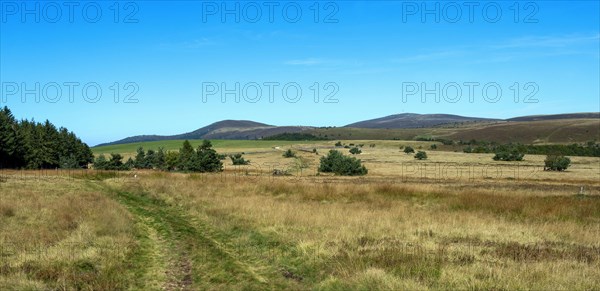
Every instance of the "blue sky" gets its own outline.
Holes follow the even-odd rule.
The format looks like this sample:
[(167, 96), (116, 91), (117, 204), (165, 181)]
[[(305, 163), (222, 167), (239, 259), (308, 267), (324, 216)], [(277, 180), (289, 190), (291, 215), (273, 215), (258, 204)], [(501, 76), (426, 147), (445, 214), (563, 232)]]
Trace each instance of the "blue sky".
[[(471, 2), (353, 1), (321, 2), (310, 1), (282, 2), (141, 1), (137, 2), (80, 2), (70, 8), (63, 2), (41, 3), (37, 11), (34, 2), (0, 1), (0, 57), (1, 105), (9, 107), (18, 118), (48, 119), (75, 132), (91, 145), (141, 134), (174, 134), (188, 132), (222, 119), (246, 119), (277, 125), (342, 126), (356, 121), (405, 112), (424, 113), (443, 113), (498, 118), (506, 118), (521, 115), (600, 111), (600, 8), (597, 1), (477, 2), (476, 6), (468, 6)], [(220, 89), (233, 90), (222, 103)], [(93, 101), (98, 86), (103, 93)], [(74, 89), (73, 100), (69, 100), (69, 89)], [(21, 92), (31, 90), (23, 101)], [(420, 93), (429, 90), (424, 101)], [(315, 101), (316, 87), (320, 93)], [(274, 93), (269, 101), (270, 88)]]

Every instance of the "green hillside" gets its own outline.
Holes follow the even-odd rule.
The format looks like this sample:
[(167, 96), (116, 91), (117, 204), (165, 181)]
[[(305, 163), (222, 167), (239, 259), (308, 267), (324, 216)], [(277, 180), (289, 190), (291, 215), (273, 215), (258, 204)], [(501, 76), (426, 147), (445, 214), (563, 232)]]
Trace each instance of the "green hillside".
[[(92, 148), (92, 150), (95, 155), (103, 154), (118, 153), (124, 154), (135, 153), (138, 147), (142, 146), (145, 149), (157, 149), (162, 146), (166, 151), (177, 150), (182, 146), (184, 140), (172, 140), (168, 141), (163, 141), (143, 142), (96, 147)], [(266, 149), (278, 146), (295, 145), (302, 144), (302, 142), (294, 141), (281, 141), (259, 140), (211, 140), (214, 148), (223, 151), (239, 149)], [(202, 142), (202, 140), (190, 140), (193, 147), (199, 146)]]

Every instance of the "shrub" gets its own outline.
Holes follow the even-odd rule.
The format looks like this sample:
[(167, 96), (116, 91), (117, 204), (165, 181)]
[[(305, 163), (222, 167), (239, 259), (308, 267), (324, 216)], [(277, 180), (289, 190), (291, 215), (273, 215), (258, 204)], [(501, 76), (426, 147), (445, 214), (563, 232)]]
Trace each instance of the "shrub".
[(429, 147), (433, 150), (436, 150), (437, 149), (437, 145), (435, 144), (433, 144)]
[(427, 159), (427, 156), (426, 152), (422, 151), (418, 151), (415, 155), (414, 158), (420, 160)]
[(443, 143), (445, 145), (452, 145), (455, 143), (451, 140), (441, 139), (438, 140)]
[(496, 153), (494, 157), (493, 156), (493, 160), (498, 161), (498, 160), (505, 161), (522, 161), (524, 156), (524, 154), (517, 151), (517, 150), (514, 150), (510, 151), (504, 151)]
[(178, 166), (179, 162), (179, 152), (177, 151), (170, 151), (165, 154), (165, 169), (169, 171), (176, 170)]
[(350, 176), (359, 175), (364, 175), (368, 173), (368, 170), (362, 165), (360, 160), (353, 157), (349, 157), (345, 156), (340, 152), (336, 150), (330, 150), (327, 156), (321, 157), (319, 169), (319, 172), (329, 172), (334, 173), (338, 175), (346, 175)]
[(108, 161), (105, 156), (104, 154), (100, 154), (95, 160), (93, 164), (94, 169), (99, 170), (105, 170), (108, 165)]
[(548, 155), (544, 161), (545, 165), (544, 170), (547, 171), (564, 171), (570, 166), (571, 160), (567, 157), (560, 155)]
[(234, 166), (235, 165), (247, 165), (251, 162), (249, 160), (245, 160), (242, 156), (242, 154), (238, 153), (239, 154), (231, 155), (230, 154), (230, 158)]
[(146, 155), (144, 150), (143, 147), (139, 147), (137, 150), (137, 152), (134, 163), (134, 167), (138, 169), (143, 169), (147, 168), (146, 165)]
[(290, 149), (286, 150), (282, 156), (286, 158), (291, 158), (296, 157), (295, 153)]
[(475, 153), (490, 153), (490, 149), (486, 146), (478, 146), (476, 147), (470, 152)]
[(122, 161), (123, 157), (119, 154), (117, 154), (111, 153), (111, 157), (107, 164), (106, 170), (129, 170), (129, 169), (125, 167)]
[(341, 141), (337, 141), (339, 142), (335, 143), (336, 148), (337, 147), (341, 147), (342, 145)]
[(351, 148), (349, 152), (352, 154), (361, 154), (362, 152), (359, 148), (355, 147), (353, 148)]
[(135, 163), (134, 160), (130, 157), (123, 166), (123, 167), (127, 169), (131, 169), (135, 167)]
[(223, 165), (220, 158), (218, 153), (212, 148), (212, 143), (208, 140), (204, 140), (202, 144), (198, 148), (196, 151), (196, 155), (193, 160), (194, 161), (193, 166), (194, 164), (193, 170), (200, 172), (219, 172), (223, 170)]
[(413, 148), (411, 146), (407, 146), (404, 148), (404, 152), (407, 154), (413, 153), (415, 152)]

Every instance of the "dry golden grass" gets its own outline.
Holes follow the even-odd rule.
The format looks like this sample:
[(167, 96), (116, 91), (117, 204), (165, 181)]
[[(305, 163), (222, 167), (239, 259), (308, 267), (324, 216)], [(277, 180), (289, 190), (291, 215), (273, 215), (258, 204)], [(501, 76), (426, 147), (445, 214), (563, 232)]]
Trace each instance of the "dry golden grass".
[[(127, 288), (134, 289), (276, 289), (365, 290), (486, 289), (587, 290), (600, 288), (600, 158), (572, 157), (572, 167), (561, 173), (541, 171), (543, 156), (527, 155), (522, 163), (494, 162), (489, 154), (469, 154), (427, 150), (431, 143), (395, 141), (344, 141), (364, 145), (361, 158), (370, 172), (365, 177), (342, 177), (315, 173), (319, 158), (332, 148), (332, 141), (293, 146), (299, 158), (284, 159), (281, 155), (289, 146), (261, 150), (241, 149), (252, 163), (247, 166), (232, 166), (226, 160), (225, 171), (219, 174), (194, 174), (141, 171), (121, 173), (77, 172), (3, 172), (0, 188), (0, 243), (12, 248), (0, 270), (0, 285), (15, 289)], [(112, 252), (104, 261), (99, 258), (99, 241), (128, 246), (126, 252)], [(399, 150), (400, 145), (426, 148), (429, 156), (429, 160), (419, 161)], [(72, 263), (65, 254), (70, 241), (77, 244), (76, 260)], [(49, 255), (39, 259), (28, 250), (40, 245)], [(290, 170), (294, 176), (271, 176), (272, 169)], [(319, 155), (308, 152), (317, 147)]]
[(478, 190), (479, 184), (463, 184), (461, 190), (449, 190), (442, 184), (424, 184), (412, 182), (398, 184), (382, 183), (377, 179), (365, 179), (353, 184), (350, 179), (341, 179), (339, 184), (313, 178), (282, 178), (206, 175), (150, 174), (140, 179), (143, 188), (174, 205), (182, 205), (191, 215), (222, 229), (234, 228), (237, 223), (295, 246), (312, 268), (318, 270), (313, 287), (328, 289), (341, 289), (371, 286), (377, 288), (418, 288), (450, 289), (461, 288), (492, 289), (592, 289), (600, 286), (600, 228), (600, 201), (597, 197), (547, 196), (531, 195), (527, 187), (506, 192), (501, 189)]
[(0, 264), (0, 285), (9, 290), (36, 289), (62, 289), (66, 290), (79, 288), (112, 289), (127, 285), (127, 278), (118, 274), (124, 270), (124, 261), (134, 240), (131, 217), (119, 204), (113, 201), (100, 192), (91, 189), (79, 181), (53, 175), (45, 176), (35, 172), (19, 172), (23, 175), (5, 176), (5, 181), (0, 184), (0, 256), (3, 260)]

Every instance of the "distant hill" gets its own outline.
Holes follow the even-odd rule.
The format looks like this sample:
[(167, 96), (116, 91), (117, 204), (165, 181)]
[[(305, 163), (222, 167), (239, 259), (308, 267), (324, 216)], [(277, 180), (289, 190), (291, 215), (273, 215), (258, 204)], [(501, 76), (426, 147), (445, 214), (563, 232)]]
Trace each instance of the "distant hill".
[(345, 127), (356, 128), (364, 128), (383, 129), (387, 128), (391, 129), (404, 128), (422, 128), (433, 127), (445, 124), (470, 122), (493, 121), (500, 121), (497, 119), (493, 119), (472, 117), (468, 117), (446, 114), (424, 114), (405, 113), (401, 114), (397, 114), (379, 118), (357, 122), (345, 126)]
[(339, 128), (326, 127), (318, 128), (306, 126), (277, 126), (246, 120), (223, 120), (187, 133), (167, 136), (153, 135), (142, 135), (130, 137), (113, 142), (97, 145), (100, 146), (170, 140), (225, 139), (246, 140), (263, 138), (284, 133), (296, 133), (301, 132), (314, 135), (318, 138), (331, 139), (398, 139), (409, 140), (422, 136), (432, 136), (448, 138), (456, 140), (468, 140), (472, 139), (503, 142), (543, 143), (550, 142), (564, 143), (599, 139), (600, 123), (600, 113), (577, 113), (515, 117), (506, 120), (443, 114), (423, 114), (407, 113), (392, 115), (380, 118), (356, 122)]
[(178, 139), (201, 139), (206, 135), (216, 131), (241, 131), (249, 129), (260, 129), (273, 128), (274, 126), (262, 123), (252, 121), (244, 120), (223, 120), (209, 125), (188, 133), (172, 136)]
[(518, 117), (507, 119), (507, 121), (539, 121), (548, 120), (571, 119), (589, 119), (600, 118), (600, 112), (593, 112), (589, 113), (575, 113), (565, 114), (543, 115), (535, 115)]
[(530, 121), (516, 121), (489, 125), (465, 129), (448, 134), (446, 137), (453, 140), (469, 140), (474, 139), (478, 140), (493, 141), (501, 143), (512, 142), (537, 144), (538, 143), (570, 143), (585, 142), (595, 140), (600, 140), (600, 119), (581, 119), (567, 118), (565, 119), (554, 119)]
[(257, 122), (244, 120), (223, 120), (198, 129), (194, 131), (182, 134), (166, 136), (152, 135), (143, 135), (135, 136), (108, 143), (101, 144), (96, 146), (101, 146), (123, 144), (145, 142), (171, 140), (182, 140), (187, 139), (191, 140), (200, 139), (259, 139), (266, 136), (269, 136), (286, 132), (291, 133), (298, 132), (312, 128), (301, 126), (275, 126)]
[(595, 140), (600, 142), (600, 119), (591, 119), (561, 119), (536, 121), (490, 122), (476, 122), (468, 125), (442, 126), (423, 128), (364, 128), (344, 127), (316, 128), (305, 132), (313, 135), (334, 140), (413, 140), (421, 138), (433, 138), (468, 141), (473, 139), (481, 141), (492, 141), (500, 143), (546, 144), (551, 143), (565, 144), (585, 142)]

